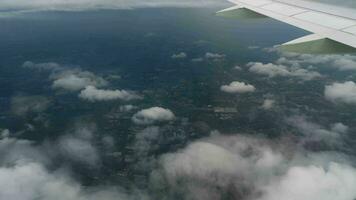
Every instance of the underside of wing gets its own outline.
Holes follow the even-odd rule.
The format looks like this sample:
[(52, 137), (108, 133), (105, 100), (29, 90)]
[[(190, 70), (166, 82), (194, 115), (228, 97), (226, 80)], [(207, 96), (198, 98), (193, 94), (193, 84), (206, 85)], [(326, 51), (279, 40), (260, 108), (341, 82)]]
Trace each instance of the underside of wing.
[(270, 17), (313, 33), (313, 34), (282, 44), (280, 48), (284, 50), (305, 53), (333, 53), (356, 52), (356, 10), (341, 8), (324, 4), (317, 4), (299, 0), (293, 1), (293, 4), (280, 0), (228, 0), (233, 3), (237, 5), (236, 6), (217, 12), (218, 15), (223, 16), (241, 18), (251, 18)]

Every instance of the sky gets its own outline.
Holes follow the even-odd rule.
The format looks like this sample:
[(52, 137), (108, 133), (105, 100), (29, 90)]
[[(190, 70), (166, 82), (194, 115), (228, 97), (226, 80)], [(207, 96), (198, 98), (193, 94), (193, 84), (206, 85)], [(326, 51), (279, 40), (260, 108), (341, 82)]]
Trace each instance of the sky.
[(46, 0), (35, 0), (31, 1), (21, 0), (4, 0), (0, 2), (0, 8), (5, 10), (12, 9), (60, 9), (68, 10), (75, 9), (91, 9), (99, 7), (102, 8), (114, 8), (123, 9), (139, 7), (162, 7), (166, 6), (181, 7), (199, 7), (217, 5), (225, 3), (225, 2), (217, 0), (184, 0), (180, 1), (172, 0), (148, 0), (144, 1), (136, 0), (54, 0), (50, 1)]
[[(0, 9), (3, 10), (69, 10), (81, 10), (101, 8), (116, 9), (124, 9), (142, 7), (197, 7), (212, 6), (229, 5), (223, 0), (179, 0), (181, 1), (173, 0), (144, 0), (146, 1), (138, 0), (30, 0), (32, 1), (24, 0), (2, 0), (0, 3)], [(348, 6), (346, 7), (352, 6), (356, 8), (356, 3), (352, 0), (342, 0), (338, 1), (334, 0), (309, 0), (319, 2), (336, 4), (341, 5)]]

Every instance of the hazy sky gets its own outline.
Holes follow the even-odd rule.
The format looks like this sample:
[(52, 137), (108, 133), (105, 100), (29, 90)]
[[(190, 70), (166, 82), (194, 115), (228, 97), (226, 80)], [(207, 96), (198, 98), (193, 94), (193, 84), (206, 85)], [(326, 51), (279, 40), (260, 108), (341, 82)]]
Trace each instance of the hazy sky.
[(2, 10), (13, 9), (87, 9), (100, 7), (103, 8), (124, 8), (147, 7), (160, 7), (169, 6), (180, 7), (213, 6), (227, 3), (223, 0), (144, 0), (146, 1), (140, 0), (30, 0), (32, 1), (24, 0), (0, 0), (0, 7)]
[[(7, 10), (18, 9), (22, 10), (35, 9), (45, 10), (49, 9), (70, 10), (70, 9), (79, 10), (83, 9), (104, 8), (114, 8), (120, 9), (124, 8), (147, 7), (162, 7), (166, 6), (183, 7), (194, 7), (223, 5), (227, 2), (224, 0), (30, 0), (32, 1), (24, 0), (0, 0), (0, 10)], [(348, 6), (354, 6), (356, 9), (356, 2), (353, 0), (310, 0), (315, 1), (331, 3)]]

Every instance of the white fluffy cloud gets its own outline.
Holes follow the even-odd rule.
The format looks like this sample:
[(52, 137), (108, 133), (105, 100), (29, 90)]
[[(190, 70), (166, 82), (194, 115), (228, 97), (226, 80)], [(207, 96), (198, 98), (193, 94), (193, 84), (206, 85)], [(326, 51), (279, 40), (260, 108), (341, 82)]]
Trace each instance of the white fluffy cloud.
[[(13, 167), (4, 167), (0, 168), (0, 179), (3, 181), (0, 181), (0, 198), (3, 199), (13, 200), (22, 199), (26, 200), (37, 199), (54, 199), (59, 197), (70, 200), (70, 196), (78, 190), (78, 186), (72, 188), (73, 185), (67, 180), (63, 177), (58, 177), (54, 175), (49, 174), (40, 163), (27, 163), (26, 164), (16, 165)], [(66, 192), (63, 193), (64, 189)]]
[(76, 70), (66, 70), (56, 74), (52, 75), (51, 78), (53, 79), (53, 83), (52, 87), (55, 89), (61, 89), (71, 91), (77, 91), (82, 89), (88, 86), (102, 87), (107, 85), (108, 84), (106, 80), (105, 80), (101, 77), (97, 76), (90, 72), (78, 69)]
[(333, 83), (332, 85), (328, 85), (325, 87), (324, 94), (326, 99), (336, 103), (340, 103), (355, 104), (356, 102), (356, 84), (352, 81), (346, 81), (348, 82), (340, 83)]
[(157, 172), (160, 176), (154, 173), (152, 174), (164, 179), (153, 179), (155, 184), (159, 184), (160, 181), (164, 181), (173, 191), (180, 192), (183, 197), (187, 199), (205, 199), (209, 200), (218, 199), (223, 199), (223, 195), (231, 195), (238, 199), (244, 197), (250, 196), (249, 192), (244, 194), (244, 196), (235, 196), (247, 189), (251, 191), (256, 187), (253, 183), (257, 177), (263, 179), (272, 175), (273, 171), (272, 169), (281, 165), (283, 160), (282, 154), (275, 152), (261, 141), (250, 138), (235, 136), (231, 137), (219, 136), (214, 136), (203, 140), (192, 143), (179, 152), (167, 154), (161, 157), (160, 162), (162, 166), (162, 170)]
[(247, 84), (243, 82), (233, 81), (235, 82), (232, 82), (228, 85), (224, 85), (220, 87), (221, 91), (228, 93), (243, 93), (254, 92), (256, 89), (253, 85)]
[(264, 75), (268, 75), (269, 77), (282, 76), (286, 76), (290, 75), (290, 73), (286, 66), (272, 64), (272, 63), (265, 64), (258, 62), (251, 62), (246, 65), (250, 67), (249, 71), (252, 72)]
[(248, 164), (245, 160), (227, 149), (219, 145), (214, 144), (207, 142), (195, 142), (182, 151), (177, 153), (169, 154), (162, 157), (162, 162), (164, 163), (165, 171), (169, 176), (169, 178), (176, 178), (181, 176), (185, 176), (193, 178), (196, 177), (196, 178), (207, 179), (211, 178), (215, 179), (220, 177), (211, 177), (212, 174), (217, 173), (235, 174), (242, 173), (242, 171), (247, 170)]
[(296, 67), (290, 67), (290, 68), (284, 65), (278, 65), (270, 63), (266, 64), (265, 64), (258, 62), (252, 62), (247, 64), (250, 68), (249, 67), (249, 71), (257, 74), (265, 75), (271, 78), (274, 77), (278, 76), (287, 77), (294, 77), (299, 78), (305, 80), (311, 80), (322, 76), (320, 73), (314, 71), (310, 71), (302, 68)]
[(97, 89), (96, 87), (92, 86), (86, 86), (85, 89), (80, 92), (79, 96), (80, 98), (91, 102), (102, 101), (118, 100), (122, 100), (127, 101), (135, 99), (141, 99), (142, 97), (133, 92), (124, 90), (111, 90)]
[(343, 58), (337, 59), (334, 61), (334, 65), (340, 69), (342, 71), (355, 71), (356, 69), (356, 57), (354, 60), (345, 58), (344, 56)]
[(78, 96), (82, 99), (92, 102), (100, 101), (121, 100), (127, 101), (135, 99), (139, 99), (143, 98), (134, 92), (125, 90), (115, 90), (97, 89), (108, 85), (108, 82), (103, 78), (93, 73), (88, 71), (84, 71), (77, 67), (68, 67), (55, 63), (35, 63), (28, 61), (23, 64), (24, 68), (41, 71), (47, 71), (51, 72), (50, 79), (53, 81), (52, 86), (53, 89), (73, 92), (82, 90)]
[(138, 112), (132, 117), (132, 121), (136, 124), (143, 125), (147, 125), (152, 124), (156, 122), (161, 122), (174, 120), (175, 116), (171, 110), (159, 107), (153, 107), (151, 108), (145, 109)]
[(69, 177), (71, 175), (61, 172), (49, 172), (41, 163), (31, 162), (26, 163), (18, 163), (13, 166), (0, 167), (0, 199), (13, 200), (56, 200), (60, 199), (67, 200), (94, 200), (98, 199), (113, 200), (121, 200), (130, 199), (130, 197), (114, 188), (88, 188), (86, 189), (77, 182)]
[(88, 79), (79, 77), (75, 75), (71, 74), (71, 75), (66, 76), (58, 79), (53, 82), (53, 88), (58, 89), (63, 89), (72, 91), (76, 91), (81, 89), (87, 86), (88, 85), (92, 85), (93, 83)]
[(356, 69), (356, 56), (352, 55), (319, 55), (303, 54), (291, 53), (281, 52), (282, 56), (280, 59), (278, 59), (277, 63), (282, 64), (286, 64), (294, 66), (299, 66), (303, 64), (309, 65), (322, 64), (323, 66), (330, 67), (336, 69), (340, 71), (355, 71)]
[(57, 63), (49, 62), (51, 63), (35, 63), (28, 61), (23, 64), (24, 68), (41, 71), (47, 71), (51, 72), (50, 78), (53, 82), (52, 84), (52, 88), (70, 91), (78, 91), (88, 86), (102, 87), (107, 85), (109, 83), (101, 77), (96, 75), (91, 72), (83, 70), (77, 67), (69, 67), (61, 65)]
[(330, 163), (327, 169), (319, 166), (307, 166), (305, 167), (301, 166), (291, 167), (285, 175), (276, 183), (268, 185), (262, 189), (267, 193), (259, 200), (280, 200), (284, 199), (303, 200), (313, 200), (317, 199), (330, 200), (351, 200), (356, 198), (356, 191), (353, 189), (356, 185), (356, 170), (350, 166), (334, 163)]

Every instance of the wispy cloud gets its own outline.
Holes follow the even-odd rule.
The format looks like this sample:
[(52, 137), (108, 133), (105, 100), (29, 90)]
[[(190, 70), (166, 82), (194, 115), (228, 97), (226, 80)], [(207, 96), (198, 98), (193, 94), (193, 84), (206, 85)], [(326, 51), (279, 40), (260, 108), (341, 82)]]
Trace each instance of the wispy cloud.
[(121, 90), (111, 90), (97, 89), (96, 87), (92, 86), (87, 86), (84, 90), (83, 89), (79, 95), (80, 99), (86, 100), (91, 102), (102, 101), (121, 100), (127, 101), (137, 99), (142, 99), (142, 97), (131, 91)]
[(39, 113), (43, 112), (49, 107), (50, 103), (51, 103), (49, 99), (43, 96), (33, 96), (19, 95), (11, 98), (11, 110), (13, 114), (24, 117), (26, 114), (31, 113)]

